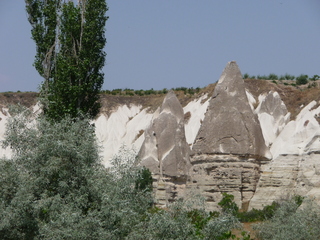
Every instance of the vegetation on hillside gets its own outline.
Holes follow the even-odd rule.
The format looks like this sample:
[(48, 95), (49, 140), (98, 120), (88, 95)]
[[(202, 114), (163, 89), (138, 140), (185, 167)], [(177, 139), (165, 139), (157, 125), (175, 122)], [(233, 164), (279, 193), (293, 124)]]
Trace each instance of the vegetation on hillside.
[(277, 84), (278, 83), (283, 83), (284, 85), (288, 85), (297, 86), (304, 85), (310, 83), (308, 86), (309, 88), (312, 87), (316, 86), (314, 82), (320, 79), (320, 75), (315, 75), (311, 77), (305, 74), (300, 74), (299, 76), (295, 76), (288, 74), (283, 75), (279, 76), (273, 73), (272, 73), (268, 75), (258, 75), (256, 76), (252, 75), (252, 76), (247, 73), (246, 73), (244, 74), (243, 75), (243, 79), (250, 79), (269, 80), (273, 80), (271, 81)]
[(192, 204), (181, 201), (173, 204), (166, 210), (154, 208), (151, 189), (152, 181), (149, 171), (136, 165), (136, 155), (127, 150), (123, 150), (112, 159), (113, 167), (107, 170), (100, 164), (99, 149), (95, 137), (94, 128), (84, 116), (77, 120), (67, 117), (57, 122), (48, 121), (44, 116), (35, 116), (27, 109), (12, 109), (11, 113), (15, 116), (8, 121), (4, 146), (10, 146), (14, 153), (12, 159), (0, 159), (0, 233), (1, 239), (24, 239), (28, 240), (37, 239), (219, 239), (238, 224), (236, 218), (228, 214), (224, 214), (218, 217), (208, 219), (205, 224), (199, 224), (198, 218), (207, 219), (210, 215), (202, 209), (197, 209), (198, 217), (190, 214)]

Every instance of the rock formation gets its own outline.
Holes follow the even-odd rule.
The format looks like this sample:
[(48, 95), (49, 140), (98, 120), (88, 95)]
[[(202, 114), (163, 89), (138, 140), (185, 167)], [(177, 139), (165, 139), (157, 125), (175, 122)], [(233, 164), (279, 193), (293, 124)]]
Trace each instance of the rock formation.
[[(158, 205), (164, 205), (190, 193), (200, 193), (206, 198), (207, 210), (215, 210), (223, 192), (233, 194), (238, 205), (244, 209), (260, 208), (275, 201), (295, 194), (314, 197), (320, 203), (320, 96), (320, 88), (308, 88), (303, 91), (294, 87), (281, 84), (276, 85), (267, 80), (246, 80), (245, 85), (236, 62), (229, 62), (223, 72), (216, 86), (210, 85), (193, 95), (179, 93), (183, 109), (174, 93), (170, 92), (165, 98), (161, 95), (143, 96), (101, 95), (103, 108), (99, 117), (93, 121), (96, 127), (97, 139), (102, 148), (101, 153), (105, 167), (110, 166), (110, 159), (123, 144), (139, 151), (141, 163), (153, 172), (155, 195)], [(0, 103), (0, 140), (4, 139), (5, 127), (10, 114), (6, 107), (21, 100), (14, 95)], [(0, 156), (10, 158), (11, 150), (0, 148)], [(33, 112), (39, 111), (39, 106), (30, 104), (28, 108), (34, 106)], [(293, 110), (292, 115), (298, 115), (290, 121), (290, 114), (287, 109)], [(8, 99), (15, 100), (9, 104)]]
[(160, 109), (155, 114), (151, 124), (145, 132), (145, 140), (139, 153), (142, 165), (150, 169), (153, 174), (155, 185), (156, 199), (160, 205), (176, 200), (178, 197), (182, 197), (189, 172), (191, 166), (189, 157), (190, 153), (190, 149), (186, 141), (184, 125), (184, 113), (180, 103), (173, 91), (170, 91), (165, 98)]
[(267, 146), (271, 147), (273, 143), (290, 119), (290, 114), (287, 109), (285, 105), (277, 92), (270, 91), (268, 94), (264, 94), (259, 96), (259, 104), (255, 111), (257, 113), (262, 130), (265, 141)]
[(197, 136), (193, 147), (193, 151), (198, 154), (214, 154), (218, 153), (223, 154), (228, 154), (247, 155), (259, 157), (271, 157), (268, 149), (265, 144), (260, 125), (257, 117), (253, 112), (251, 108), (245, 91), (244, 82), (240, 71), (236, 63), (237, 62), (229, 62), (222, 74), (215, 89), (203, 122)]
[(249, 205), (249, 209), (256, 208), (261, 208), (265, 205), (270, 204), (274, 201), (284, 198), (292, 197), (294, 195), (309, 196), (314, 198), (320, 203), (320, 164), (319, 160), (320, 156), (320, 127), (317, 119), (320, 113), (320, 107), (315, 108), (317, 102), (313, 101), (304, 107), (295, 119), (286, 124), (271, 146), (271, 150), (275, 158), (268, 164), (262, 166), (260, 179), (255, 193)]
[(260, 166), (262, 162), (267, 162), (271, 156), (269, 151), (265, 144), (258, 118), (250, 106), (245, 89), (241, 73), (236, 62), (229, 62), (222, 74), (215, 89), (204, 119), (193, 146), (193, 154), (191, 160), (192, 166), (188, 187), (191, 191), (197, 188), (206, 199), (208, 209), (215, 209), (218, 203), (221, 199), (221, 192), (227, 192), (233, 194), (237, 204), (245, 208), (254, 194), (256, 186), (260, 176)]

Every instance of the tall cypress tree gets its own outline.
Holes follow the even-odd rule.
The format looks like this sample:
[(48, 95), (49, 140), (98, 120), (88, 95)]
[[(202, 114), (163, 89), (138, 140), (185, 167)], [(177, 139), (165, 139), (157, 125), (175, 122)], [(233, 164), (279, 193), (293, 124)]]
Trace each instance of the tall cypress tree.
[(78, 0), (77, 2), (68, 0), (25, 0), (28, 19), (32, 27), (32, 37), (36, 44), (37, 51), (34, 64), (35, 68), (44, 79), (40, 89), (44, 113), (51, 119), (56, 120), (60, 120), (66, 115), (73, 117), (77, 117), (81, 114), (87, 114), (93, 118), (98, 114), (100, 106), (99, 101), (99, 93), (103, 83), (104, 75), (101, 70), (104, 65), (106, 55), (103, 49), (106, 43), (105, 32), (105, 24), (108, 18), (106, 15), (107, 5), (105, 0)]

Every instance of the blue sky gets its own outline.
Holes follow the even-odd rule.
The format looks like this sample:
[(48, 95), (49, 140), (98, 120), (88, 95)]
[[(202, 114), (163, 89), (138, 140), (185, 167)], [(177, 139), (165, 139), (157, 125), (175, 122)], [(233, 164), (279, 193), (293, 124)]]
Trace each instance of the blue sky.
[[(287, 73), (294, 75), (307, 74), (312, 76), (316, 74), (320, 75), (320, 0), (177, 0), (108, 0), (109, 9), (106, 30), (107, 44), (105, 50), (107, 54), (106, 64), (103, 70), (105, 74), (105, 82), (102, 89), (128, 88), (139, 89), (158, 89), (180, 87), (203, 87), (218, 80), (227, 62), (232, 60), (236, 60), (242, 72), (252, 75), (275, 73), (279, 75)], [(34, 60), (35, 50), (35, 43), (31, 39), (30, 26), (28, 22), (23, 0), (0, 0), (0, 92), (9, 91), (37, 91), (38, 87), (42, 80), (32, 65)]]

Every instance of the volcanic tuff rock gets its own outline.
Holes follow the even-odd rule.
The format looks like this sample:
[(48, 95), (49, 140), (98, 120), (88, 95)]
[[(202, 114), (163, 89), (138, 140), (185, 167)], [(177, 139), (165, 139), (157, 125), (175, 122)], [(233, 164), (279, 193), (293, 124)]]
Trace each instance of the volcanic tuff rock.
[(186, 141), (184, 125), (184, 113), (181, 105), (173, 91), (170, 91), (165, 98), (161, 107), (155, 114), (150, 126), (145, 132), (145, 140), (139, 153), (142, 165), (150, 169), (155, 180), (156, 197), (159, 204), (165, 204), (169, 201), (173, 201), (174, 200), (183, 193), (187, 177), (191, 166), (189, 157), (190, 153), (190, 149)]
[(258, 116), (261, 127), (266, 144), (269, 148), (271, 146), (279, 134), (283, 129), (290, 119), (290, 114), (287, 109), (285, 105), (277, 92), (270, 91), (268, 94), (263, 94), (259, 96), (259, 104), (255, 110)]
[(204, 119), (193, 146), (193, 151), (191, 160), (192, 166), (190, 173), (190, 180), (187, 185), (188, 189), (192, 191), (197, 188), (205, 198), (207, 205), (207, 209), (214, 210), (222, 197), (221, 192), (227, 192), (233, 194), (237, 204), (244, 207), (247, 206), (255, 191), (260, 175), (260, 170), (261, 160), (266, 163), (267, 157), (271, 156), (264, 140), (257, 116), (253, 111), (248, 100), (241, 73), (236, 62), (229, 62), (223, 72), (215, 89)]
[(259, 123), (257, 116), (253, 112), (249, 104), (244, 85), (241, 73), (235, 61), (228, 63), (221, 76), (215, 89), (203, 122), (197, 136), (192, 150), (197, 154), (227, 154), (248, 155), (258, 157), (264, 157), (271, 158), (270, 152), (266, 146)]
[(308, 196), (315, 199), (320, 204), (320, 163), (319, 161), (320, 155), (315, 153), (310, 154), (296, 155), (283, 155), (272, 161), (268, 164), (262, 166), (261, 171), (262, 172), (254, 195), (249, 204), (249, 211), (253, 208), (258, 209), (262, 208), (264, 206), (272, 204), (272, 202), (289, 198), (296, 195), (304, 196)]
[[(221, 198), (221, 192), (227, 192), (233, 194), (238, 205), (244, 209), (261, 208), (275, 200), (296, 194), (314, 197), (320, 204), (320, 106), (320, 87), (315, 87), (302, 90), (291, 86), (278, 85), (266, 80), (245, 80), (244, 86), (240, 71), (234, 61), (227, 65), (217, 85), (211, 84), (194, 95), (176, 92), (179, 99), (184, 106), (182, 111), (180, 103), (172, 93), (168, 94), (165, 100), (163, 95), (131, 96), (101, 94), (102, 107), (100, 116), (94, 121), (98, 143), (102, 146), (101, 154), (105, 167), (110, 166), (110, 159), (123, 144), (141, 151), (142, 163), (153, 171), (155, 195), (158, 203), (163, 205), (189, 194), (200, 193), (205, 197), (208, 210), (214, 210)], [(34, 106), (36, 99), (30, 101), (29, 93), (0, 93), (0, 140), (4, 139), (5, 126), (10, 116), (7, 106), (19, 102), (24, 103), (26, 98), (29, 102), (26, 107)], [(5, 156), (10, 159), (11, 150), (0, 148), (0, 157)], [(188, 145), (193, 149), (191, 155)], [(40, 108), (35, 105), (34, 111)], [(267, 159), (272, 156), (272, 161)]]

